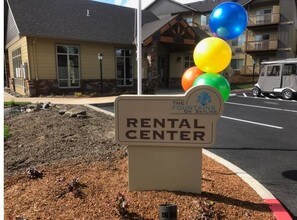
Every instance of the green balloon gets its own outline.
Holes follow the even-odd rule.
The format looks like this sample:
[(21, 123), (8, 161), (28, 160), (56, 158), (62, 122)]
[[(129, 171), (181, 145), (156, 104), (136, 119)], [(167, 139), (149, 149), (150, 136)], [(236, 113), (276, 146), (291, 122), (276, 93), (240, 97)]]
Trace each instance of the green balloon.
[(196, 78), (194, 82), (193, 81), (193, 86), (204, 85), (210, 86), (218, 90), (222, 96), (225, 102), (228, 100), (230, 93), (230, 87), (229, 83), (226, 78), (217, 73), (205, 73)]

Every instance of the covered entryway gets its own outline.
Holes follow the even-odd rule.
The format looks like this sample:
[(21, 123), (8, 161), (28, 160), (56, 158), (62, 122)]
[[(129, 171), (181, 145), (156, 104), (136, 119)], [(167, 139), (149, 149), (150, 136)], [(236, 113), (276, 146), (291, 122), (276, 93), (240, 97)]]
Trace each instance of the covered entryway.
[(201, 39), (194, 30), (179, 14), (171, 17), (148, 23), (143, 26), (144, 67), (144, 77), (148, 81), (150, 86), (155, 86), (155, 89), (164, 88), (179, 88), (181, 76), (187, 67), (194, 66), (192, 54), (197, 42)]

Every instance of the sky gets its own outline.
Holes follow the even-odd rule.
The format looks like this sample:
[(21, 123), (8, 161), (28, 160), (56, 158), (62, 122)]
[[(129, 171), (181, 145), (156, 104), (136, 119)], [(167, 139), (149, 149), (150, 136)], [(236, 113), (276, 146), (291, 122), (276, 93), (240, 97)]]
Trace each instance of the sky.
[[(138, 0), (97, 0), (97, 1), (111, 4), (120, 5), (128, 7), (137, 8), (138, 2)], [(142, 8), (144, 8), (154, 1), (155, 0), (141, 0)], [(196, 0), (174, 0), (183, 4), (198, 1)]]

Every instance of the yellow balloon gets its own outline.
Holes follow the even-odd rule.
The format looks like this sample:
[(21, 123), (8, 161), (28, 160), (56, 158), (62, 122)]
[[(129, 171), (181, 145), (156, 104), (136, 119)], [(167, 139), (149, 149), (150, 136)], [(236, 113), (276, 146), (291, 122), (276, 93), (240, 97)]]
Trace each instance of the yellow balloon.
[(200, 41), (196, 46), (193, 53), (194, 62), (202, 71), (206, 72), (217, 73), (223, 71), (229, 64), (231, 60), (232, 54), (232, 53), (231, 49), (227, 42), (219, 38), (215, 37), (209, 37)]

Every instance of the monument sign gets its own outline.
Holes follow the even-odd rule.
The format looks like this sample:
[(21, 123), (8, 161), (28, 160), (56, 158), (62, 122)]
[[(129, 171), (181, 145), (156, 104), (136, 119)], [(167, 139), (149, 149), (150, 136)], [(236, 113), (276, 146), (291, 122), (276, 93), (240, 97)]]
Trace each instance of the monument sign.
[(208, 86), (196, 86), (187, 91), (185, 95), (166, 96), (146, 95), (139, 96), (135, 95), (127, 95), (119, 96), (115, 101), (115, 132), (117, 143), (128, 145), (129, 175), (129, 190), (166, 190), (192, 192), (201, 193), (201, 170), (202, 148), (209, 147), (215, 142), (216, 132), (216, 123), (222, 113), (224, 106), (223, 100), (219, 92), (215, 89)]

